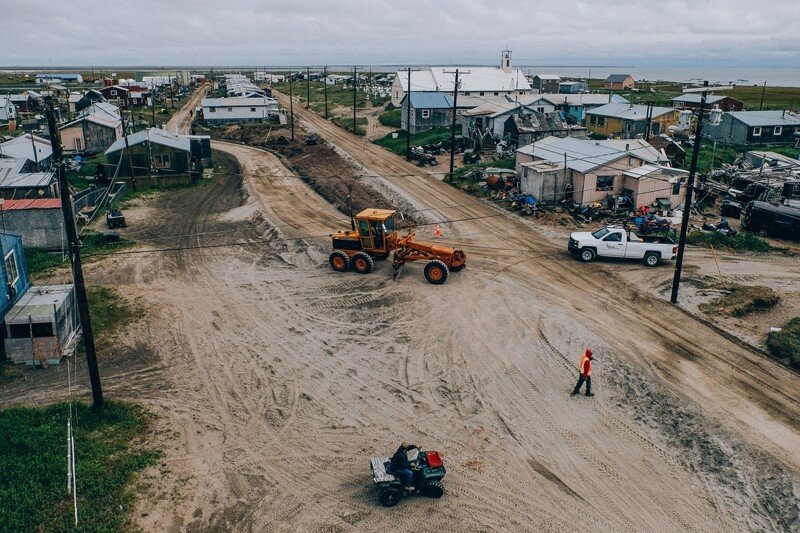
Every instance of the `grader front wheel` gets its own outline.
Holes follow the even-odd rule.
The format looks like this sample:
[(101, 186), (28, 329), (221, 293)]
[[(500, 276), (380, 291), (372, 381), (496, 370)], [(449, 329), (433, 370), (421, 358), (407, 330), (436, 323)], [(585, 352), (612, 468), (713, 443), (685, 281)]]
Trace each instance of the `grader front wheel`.
[(439, 260), (431, 260), (426, 265), (424, 269), (424, 274), (427, 281), (433, 284), (442, 284), (446, 282), (449, 272), (447, 265), (443, 262)]

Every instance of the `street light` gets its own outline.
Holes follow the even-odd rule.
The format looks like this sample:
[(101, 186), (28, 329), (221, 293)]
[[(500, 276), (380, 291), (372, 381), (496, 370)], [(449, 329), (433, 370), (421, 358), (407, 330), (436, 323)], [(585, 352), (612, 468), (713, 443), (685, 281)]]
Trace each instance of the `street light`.
[[(686, 89), (683, 91), (694, 93), (702, 93), (698, 114), (698, 120), (695, 133), (694, 143), (686, 189), (683, 213), (672, 290), (670, 302), (676, 305), (678, 296), (685, 247), (691, 209), (691, 204), (697, 167), (697, 163), (702, 136), (703, 114), (709, 89), (716, 90), (729, 90), (733, 86), (721, 86), (709, 87), (708, 81), (704, 81), (702, 87)], [(713, 113), (710, 117), (709, 124), (713, 126), (719, 125), (721, 118), (721, 113)]]

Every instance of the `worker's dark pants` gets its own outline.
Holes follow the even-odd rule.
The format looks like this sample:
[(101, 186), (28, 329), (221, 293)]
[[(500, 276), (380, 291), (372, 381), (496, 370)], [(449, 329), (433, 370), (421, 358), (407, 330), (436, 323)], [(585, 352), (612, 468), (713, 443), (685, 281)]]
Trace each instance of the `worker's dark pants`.
[(581, 387), (585, 380), (586, 384), (586, 393), (587, 395), (591, 394), (591, 376), (587, 376), (585, 379), (582, 373), (581, 373), (572, 394), (574, 395), (579, 393)]
[(397, 475), (401, 476), (403, 480), (404, 486), (409, 487), (414, 487), (414, 476), (413, 472), (409, 469), (398, 469), (394, 471)]

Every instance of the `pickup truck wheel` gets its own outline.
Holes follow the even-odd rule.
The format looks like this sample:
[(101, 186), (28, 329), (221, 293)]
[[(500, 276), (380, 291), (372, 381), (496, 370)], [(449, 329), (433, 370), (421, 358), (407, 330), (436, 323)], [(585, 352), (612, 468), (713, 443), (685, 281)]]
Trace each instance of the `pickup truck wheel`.
[(596, 253), (593, 249), (589, 248), (581, 249), (579, 257), (582, 261), (587, 263), (592, 261), (596, 258)]
[(768, 236), (768, 232), (767, 229), (762, 227), (757, 232), (757, 234), (758, 236), (763, 238)]
[(386, 507), (390, 507), (394, 506), (399, 502), (402, 497), (401, 491), (395, 488), (389, 488), (382, 490), (378, 498), (380, 505)]
[(658, 265), (660, 258), (658, 254), (653, 252), (650, 252), (644, 255), (643, 261), (646, 266), (650, 267), (654, 267)]

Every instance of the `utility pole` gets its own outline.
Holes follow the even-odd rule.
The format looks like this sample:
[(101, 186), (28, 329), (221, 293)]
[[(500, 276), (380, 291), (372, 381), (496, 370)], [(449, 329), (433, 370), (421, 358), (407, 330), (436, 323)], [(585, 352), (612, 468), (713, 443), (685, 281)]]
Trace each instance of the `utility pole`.
[(355, 65), (353, 68), (353, 132), (355, 135), (357, 131), (356, 126), (356, 109), (357, 87), (357, 68)]
[(65, 172), (60, 135), (56, 123), (51, 96), (46, 96), (45, 101), (45, 110), (51, 137), (51, 143), (60, 192), (63, 218), (69, 248), (77, 302), (86, 354), (88, 371), (90, 379), (94, 409), (100, 409), (103, 405), (103, 397), (87, 297), (82, 268), (80, 245), (76, 227), (71, 196)]
[[(151, 126), (154, 127), (156, 126), (155, 119), (155, 100), (156, 94), (155, 83), (154, 79), (151, 83), (150, 92), (151, 90), (151, 113), (152, 117), (151, 122)], [(213, 85), (213, 80), (212, 83)]]
[(328, 77), (327, 66), (325, 66), (324, 69), (324, 96), (325, 114), (325, 118), (327, 119), (329, 115), (328, 114), (328, 97), (327, 93), (328, 81)]
[(307, 102), (306, 106), (308, 110), (310, 107), (310, 71), (309, 67), (306, 67), (306, 76)]
[(644, 137), (644, 141), (649, 141), (652, 125), (653, 110), (654, 106), (653, 102), (647, 102), (646, 123), (646, 129)]
[[(698, 120), (695, 134), (694, 145), (687, 182), (680, 234), (671, 297), (670, 302), (676, 305), (679, 291), (686, 238), (690, 217), (694, 184), (700, 145), (702, 138), (703, 113), (708, 93), (707, 89), (702, 92), (698, 116)], [(704, 81), (704, 88), (708, 88), (708, 81)]]
[[(461, 72), (457, 69), (453, 72), (444, 71), (447, 73), (454, 73), (455, 77), (453, 95), (453, 108), (452, 113), (451, 136), (450, 160), (449, 173), (449, 182), (452, 182), (454, 171), (455, 145), (457, 111), (457, 97), (459, 86), (459, 76)], [(469, 74), (469, 70), (464, 73)]]
[(766, 87), (767, 82), (765, 80), (763, 84), (761, 99), (760, 102), (759, 110), (762, 110), (764, 102)]
[(294, 125), (293, 104), (293, 87), (292, 78), (293, 74), (290, 70), (289, 77), (289, 85), (290, 107), (290, 111), (291, 133), (291, 140), (295, 140), (295, 129)]
[(406, 123), (406, 157), (408, 161), (411, 161), (411, 134), (410, 130), (411, 126), (410, 122), (411, 116), (411, 68), (407, 67), (407, 89), (405, 99), (406, 97)]
[(129, 143), (127, 131), (125, 118), (124, 117), (124, 113), (120, 112), (121, 118), (122, 132), (124, 140), (125, 146), (125, 150), (121, 156), (123, 159), (126, 155), (128, 160), (128, 165), (131, 177), (131, 184), (134, 191), (138, 190), (137, 189), (136, 180), (134, 169), (132, 165), (132, 160), (129, 147)]

